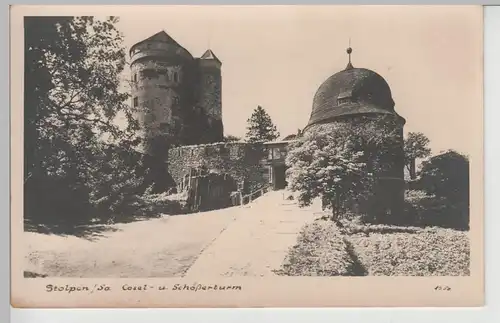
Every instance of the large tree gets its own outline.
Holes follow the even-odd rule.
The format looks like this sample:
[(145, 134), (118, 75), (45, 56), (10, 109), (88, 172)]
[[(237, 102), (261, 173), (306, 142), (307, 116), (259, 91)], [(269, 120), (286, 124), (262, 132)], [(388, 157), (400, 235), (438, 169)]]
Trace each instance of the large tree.
[[(24, 89), (25, 131), (25, 199), (26, 217), (46, 219), (47, 216), (72, 218), (87, 215), (90, 207), (112, 197), (114, 188), (122, 198), (123, 189), (132, 182), (141, 182), (134, 175), (133, 167), (119, 156), (134, 154), (134, 147), (139, 143), (135, 135), (138, 125), (128, 101), (129, 95), (120, 90), (121, 74), (125, 66), (125, 53), (122, 34), (116, 29), (117, 17), (110, 17), (105, 20), (98, 20), (92, 17), (25, 17), (25, 85)], [(105, 182), (119, 170), (123, 171), (122, 181), (106, 192), (102, 188)], [(118, 116), (124, 117), (124, 122), (121, 126), (115, 122)]]
[(405, 160), (405, 166), (409, 173), (411, 181), (412, 180), (416, 179), (416, 160), (425, 158), (431, 155), (431, 150), (428, 146), (430, 141), (423, 133), (417, 132), (409, 132), (404, 142)]
[(280, 134), (277, 130), (277, 128), (273, 123), (268, 113), (259, 105), (253, 112), (251, 116), (247, 121), (248, 124), (246, 137), (248, 142), (268, 141), (272, 141), (278, 138)]
[(290, 150), (286, 159), (289, 188), (299, 193), (299, 205), (308, 205), (315, 197), (320, 197), (326, 207), (331, 208), (333, 218), (337, 219), (341, 213), (353, 205), (361, 205), (372, 197), (373, 188), (376, 183), (377, 173), (384, 171), (389, 157), (391, 162), (395, 161), (391, 154), (394, 149), (394, 145), (400, 145), (396, 129), (387, 119), (367, 119), (360, 122), (339, 122), (321, 126), (307, 132), (290, 146)]

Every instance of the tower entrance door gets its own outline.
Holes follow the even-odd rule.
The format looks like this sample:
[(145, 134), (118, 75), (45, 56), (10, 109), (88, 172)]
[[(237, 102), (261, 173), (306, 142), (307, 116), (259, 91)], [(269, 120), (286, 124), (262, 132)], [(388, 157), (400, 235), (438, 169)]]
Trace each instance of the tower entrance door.
[(287, 185), (285, 173), (286, 169), (285, 165), (275, 165), (272, 170), (273, 176), (273, 188), (274, 190), (278, 190), (285, 189)]

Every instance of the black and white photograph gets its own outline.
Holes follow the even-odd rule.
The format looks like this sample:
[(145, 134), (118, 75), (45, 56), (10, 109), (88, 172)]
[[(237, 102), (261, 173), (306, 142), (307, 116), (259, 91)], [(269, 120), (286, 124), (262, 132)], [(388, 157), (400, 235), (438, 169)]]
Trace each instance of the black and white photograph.
[[(12, 25), (13, 67), (13, 127), (13, 182), (12, 234), (14, 290), (19, 286), (17, 302), (34, 306), (124, 305), (149, 307), (164, 306), (334, 306), (338, 304), (384, 303), (384, 295), (373, 297), (387, 286), (409, 286), (399, 297), (388, 293), (386, 304), (418, 306), (479, 304), (483, 301), (482, 226), (482, 157), (482, 12), (479, 6), (136, 6), (33, 7), (20, 5)], [(453, 297), (437, 300), (418, 296), (425, 285), (425, 293), (449, 293)], [(344, 300), (333, 292), (353, 287)], [(162, 295), (170, 291), (178, 296), (173, 300)]]

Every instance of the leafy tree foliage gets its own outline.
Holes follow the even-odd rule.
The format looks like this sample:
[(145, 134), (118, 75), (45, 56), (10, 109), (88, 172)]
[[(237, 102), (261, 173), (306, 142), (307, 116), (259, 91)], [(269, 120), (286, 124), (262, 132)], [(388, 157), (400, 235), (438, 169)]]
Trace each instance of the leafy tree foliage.
[[(136, 190), (141, 184), (141, 173), (134, 168), (140, 167), (140, 158), (134, 158), (136, 145), (141, 141), (134, 135), (139, 126), (133, 116), (133, 109), (127, 104), (128, 94), (119, 90), (121, 73), (125, 65), (125, 51), (122, 45), (123, 37), (114, 25), (119, 21), (115, 16), (102, 21), (89, 17), (25, 17), (25, 24), (25, 125), (25, 217), (34, 221), (74, 223), (87, 220), (96, 209), (104, 209), (109, 212), (115, 212), (126, 195)], [(125, 118), (125, 125), (120, 127), (115, 121), (119, 114)]]
[(338, 219), (340, 214), (353, 205), (362, 205), (372, 197), (377, 174), (386, 170), (390, 163), (396, 162), (399, 157), (393, 155), (397, 148), (401, 148), (402, 140), (398, 135), (397, 128), (393, 119), (382, 118), (362, 118), (355, 122), (339, 122), (320, 126), (307, 132), (290, 146), (290, 150), (287, 156), (286, 162), (289, 167), (287, 171), (289, 188), (299, 193), (298, 201), (302, 205), (308, 205), (317, 197), (321, 197), (325, 206), (333, 208), (333, 219)]
[(467, 229), (469, 224), (469, 161), (467, 157), (453, 150), (450, 150), (441, 154), (432, 157), (428, 160), (423, 162), (419, 180), (418, 187), (429, 195), (432, 195), (443, 201), (446, 208), (442, 213), (434, 215), (437, 218), (431, 221), (436, 225), (451, 226), (451, 227)]
[(270, 116), (268, 114), (260, 105), (254, 111), (249, 119), (247, 120), (248, 124), (246, 137), (249, 142), (268, 141), (272, 141), (278, 138), (280, 134), (277, 130), (277, 128), (273, 123)]
[(231, 135), (227, 135), (225, 136), (224, 137), (224, 141), (227, 142), (236, 142), (241, 140), (241, 138), (236, 136)]
[(367, 165), (363, 161), (364, 153), (353, 149), (352, 143), (348, 142), (344, 145), (336, 145), (329, 136), (330, 132), (319, 131), (311, 135), (306, 135), (304, 139), (294, 147), (287, 157), (287, 164), (291, 166), (288, 171), (289, 176), (288, 180), (291, 190), (299, 192), (299, 202), (303, 205), (309, 205), (314, 198), (321, 196), (324, 202), (323, 206), (332, 208), (335, 219), (350, 198), (354, 198), (368, 193), (373, 184), (373, 174), (368, 171)]
[(404, 142), (405, 160), (405, 165), (410, 175), (410, 179), (413, 180), (416, 178), (416, 160), (428, 157), (431, 153), (431, 149), (427, 147), (431, 141), (422, 133), (418, 132), (409, 132)]
[(446, 212), (446, 202), (443, 198), (439, 198), (422, 190), (407, 190), (405, 193), (405, 222), (410, 225), (423, 226), (432, 226), (441, 225), (444, 223), (439, 223), (440, 215)]

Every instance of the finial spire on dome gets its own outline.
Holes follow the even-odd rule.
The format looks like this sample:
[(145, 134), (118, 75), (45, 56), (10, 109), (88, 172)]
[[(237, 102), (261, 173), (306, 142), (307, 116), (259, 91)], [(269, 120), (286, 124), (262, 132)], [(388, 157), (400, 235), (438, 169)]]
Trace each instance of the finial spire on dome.
[(349, 59), (348, 64), (346, 68), (346, 70), (354, 68), (353, 67), (353, 66), (351, 62), (351, 55), (352, 51), (351, 44), (351, 40), (349, 37), (349, 46), (346, 51), (348, 55)]

